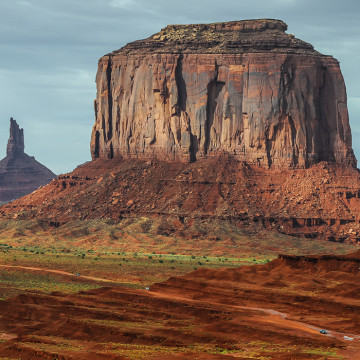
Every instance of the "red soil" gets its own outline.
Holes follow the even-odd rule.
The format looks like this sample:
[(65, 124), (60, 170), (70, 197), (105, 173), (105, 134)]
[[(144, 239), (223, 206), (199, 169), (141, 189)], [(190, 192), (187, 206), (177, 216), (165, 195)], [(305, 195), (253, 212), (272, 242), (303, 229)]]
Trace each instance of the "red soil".
[[(0, 355), (24, 359), (220, 359), (236, 358), (240, 359), (259, 358), (263, 356), (273, 359), (323, 359), (325, 352), (328, 359), (336, 359), (335, 353), (349, 359), (360, 359), (360, 325), (359, 274), (360, 252), (346, 256), (320, 256), (308, 257), (282, 256), (266, 265), (246, 266), (235, 269), (199, 269), (183, 277), (171, 278), (166, 282), (152, 285), (150, 291), (119, 288), (103, 288), (72, 295), (56, 293), (48, 295), (37, 293), (27, 293), (2, 302), (0, 309), (0, 338), (6, 342), (0, 343)], [(328, 330), (328, 335), (319, 334), (321, 328)], [(349, 336), (353, 340), (347, 341), (343, 336)]]
[(358, 242), (360, 238), (360, 179), (359, 172), (355, 169), (327, 163), (320, 163), (308, 169), (284, 170), (268, 170), (248, 165), (229, 156), (201, 160), (194, 163), (176, 163), (156, 161), (118, 160), (96, 160), (79, 167), (69, 174), (61, 176), (33, 193), (0, 208), (0, 216), (5, 219), (44, 219), (55, 227), (72, 220), (85, 219), (108, 218), (116, 221), (125, 217), (144, 215), (150, 217), (161, 217), (167, 220), (171, 219), (171, 224), (164, 231), (181, 237), (192, 236), (186, 232), (192, 219), (215, 219), (219, 221), (230, 221), (242, 227), (255, 223), (267, 228), (292, 235), (341, 241)]

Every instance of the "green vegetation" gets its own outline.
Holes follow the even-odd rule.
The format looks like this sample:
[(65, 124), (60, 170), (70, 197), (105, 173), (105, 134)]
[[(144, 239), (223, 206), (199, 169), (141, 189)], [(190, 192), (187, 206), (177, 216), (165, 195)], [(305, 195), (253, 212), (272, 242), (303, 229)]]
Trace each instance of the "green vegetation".
[(0, 269), (0, 299), (4, 299), (22, 292), (26, 290), (34, 290), (49, 293), (56, 291), (60, 292), (73, 293), (89, 290), (100, 286), (89, 283), (85, 283), (73, 282), (72, 279), (61, 278), (48, 274), (19, 271), (16, 270)]
[(37, 246), (14, 246), (2, 243), (0, 247), (0, 298), (4, 299), (27, 290), (37, 290), (49, 293), (53, 291), (72, 293), (108, 285), (115, 286), (128, 286), (138, 288), (144, 288), (156, 282), (163, 281), (172, 276), (179, 276), (191, 271), (195, 268), (202, 267), (212, 268), (227, 267), (237, 267), (243, 265), (267, 263), (269, 257), (225, 257), (208, 256), (198, 257), (193, 255), (171, 254), (164, 254), (117, 251), (96, 251), (92, 249), (58, 248), (51, 246), (44, 248)]

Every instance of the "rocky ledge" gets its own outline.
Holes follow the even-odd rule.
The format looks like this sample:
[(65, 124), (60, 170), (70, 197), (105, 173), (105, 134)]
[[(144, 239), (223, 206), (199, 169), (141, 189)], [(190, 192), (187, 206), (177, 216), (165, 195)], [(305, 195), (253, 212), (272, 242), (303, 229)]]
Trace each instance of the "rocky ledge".
[(280, 20), (270, 19), (258, 19), (256, 20), (248, 20), (206, 24), (176, 25), (170, 25), (166, 27), (159, 32), (146, 39), (132, 42), (119, 50), (113, 52), (112, 54), (124, 54), (128, 55), (133, 54), (156, 53), (190, 53), (194, 52), (209, 53), (233, 53), (237, 54), (249, 52), (257, 52), (268, 51), (303, 54), (318, 54), (314, 49), (312, 45), (294, 37), (294, 35), (284, 33), (287, 29), (287, 24)]

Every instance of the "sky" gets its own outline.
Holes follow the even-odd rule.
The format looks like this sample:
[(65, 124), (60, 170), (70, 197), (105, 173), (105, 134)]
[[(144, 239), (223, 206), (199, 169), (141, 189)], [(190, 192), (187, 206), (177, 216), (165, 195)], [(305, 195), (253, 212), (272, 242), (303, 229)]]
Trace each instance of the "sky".
[(310, 43), (321, 53), (334, 56), (339, 61), (347, 89), (349, 114), (355, 153), (360, 161), (360, 0), (184, 0), (180, 1), (162, 0), (0, 0), (0, 159), (6, 155), (6, 146), (9, 133), (9, 119), (13, 116), (24, 129), (25, 137), (25, 151), (57, 174), (70, 172), (78, 165), (90, 160), (89, 144), (92, 127), (95, 121), (93, 102), (96, 96), (95, 79), (98, 59), (103, 55), (120, 48), (129, 42), (150, 36), (169, 24), (207, 23), (260, 18), (272, 18), (284, 20), (288, 25), (288, 33)]

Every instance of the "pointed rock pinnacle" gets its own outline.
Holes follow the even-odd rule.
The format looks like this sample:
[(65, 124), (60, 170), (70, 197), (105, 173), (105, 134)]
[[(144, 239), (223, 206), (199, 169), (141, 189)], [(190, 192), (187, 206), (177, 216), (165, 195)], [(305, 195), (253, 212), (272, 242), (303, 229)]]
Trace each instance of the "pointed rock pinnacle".
[(19, 126), (16, 121), (12, 118), (10, 118), (10, 136), (8, 140), (7, 149), (7, 156), (10, 157), (14, 157), (18, 155), (20, 155), (24, 153), (24, 136), (23, 129), (20, 129)]

